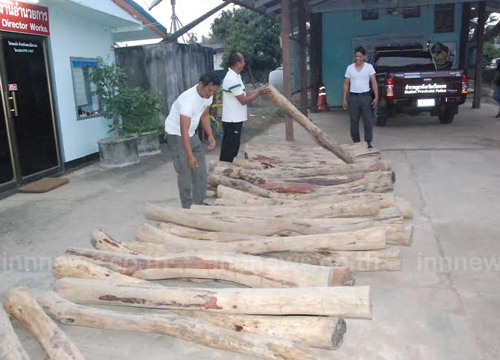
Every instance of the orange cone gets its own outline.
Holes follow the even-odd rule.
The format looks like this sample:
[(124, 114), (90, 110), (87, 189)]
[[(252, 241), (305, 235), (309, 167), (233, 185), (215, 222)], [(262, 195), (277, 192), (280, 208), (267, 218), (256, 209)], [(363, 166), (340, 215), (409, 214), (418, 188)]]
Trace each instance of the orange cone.
[(324, 85), (322, 83), (319, 88), (318, 99), (317, 105), (318, 111), (329, 111), (329, 109), (326, 98), (326, 89)]

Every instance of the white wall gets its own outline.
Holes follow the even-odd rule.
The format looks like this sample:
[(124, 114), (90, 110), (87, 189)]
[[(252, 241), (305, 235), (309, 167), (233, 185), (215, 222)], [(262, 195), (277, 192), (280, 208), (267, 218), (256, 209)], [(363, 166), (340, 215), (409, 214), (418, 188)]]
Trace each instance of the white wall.
[(53, 86), (56, 97), (56, 111), (60, 124), (63, 153), (63, 161), (66, 162), (98, 152), (97, 140), (108, 136), (108, 120), (100, 117), (77, 120), (70, 60), (71, 57), (91, 58), (110, 56), (110, 59), (115, 59), (111, 49), (113, 43), (111, 31), (103, 26), (79, 18), (68, 12), (67, 7), (61, 7), (56, 4), (49, 5), (50, 27), (51, 34), (50, 39), (50, 55), (52, 62), (52, 76), (55, 81)]

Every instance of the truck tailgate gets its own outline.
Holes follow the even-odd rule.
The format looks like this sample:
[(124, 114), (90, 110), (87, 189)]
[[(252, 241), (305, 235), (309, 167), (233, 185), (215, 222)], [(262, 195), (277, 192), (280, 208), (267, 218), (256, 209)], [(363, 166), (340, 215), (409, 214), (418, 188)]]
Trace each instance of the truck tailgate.
[(394, 81), (394, 98), (425, 98), (429, 97), (434, 98), (438, 97), (459, 96), (462, 92), (462, 77), (463, 71), (459, 70), (453, 71), (440, 71), (426, 72), (404, 73), (396, 73), (392, 74)]

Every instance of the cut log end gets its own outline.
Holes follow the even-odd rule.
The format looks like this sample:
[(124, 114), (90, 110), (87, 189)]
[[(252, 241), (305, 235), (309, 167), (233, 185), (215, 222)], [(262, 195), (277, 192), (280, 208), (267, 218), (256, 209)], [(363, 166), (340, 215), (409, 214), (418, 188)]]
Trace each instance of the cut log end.
[(330, 280), (328, 286), (354, 286), (355, 284), (355, 278), (352, 271), (349, 268), (345, 267), (334, 267), (336, 268), (332, 268), (331, 273)]

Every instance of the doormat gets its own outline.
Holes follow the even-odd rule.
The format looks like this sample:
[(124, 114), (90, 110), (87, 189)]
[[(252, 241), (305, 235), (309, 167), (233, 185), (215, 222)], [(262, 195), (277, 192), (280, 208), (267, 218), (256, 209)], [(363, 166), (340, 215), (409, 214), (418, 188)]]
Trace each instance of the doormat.
[(69, 183), (69, 179), (61, 177), (59, 178), (49, 178), (47, 177), (23, 186), (19, 187), (19, 192), (24, 193), (43, 193), (48, 192), (61, 186)]

